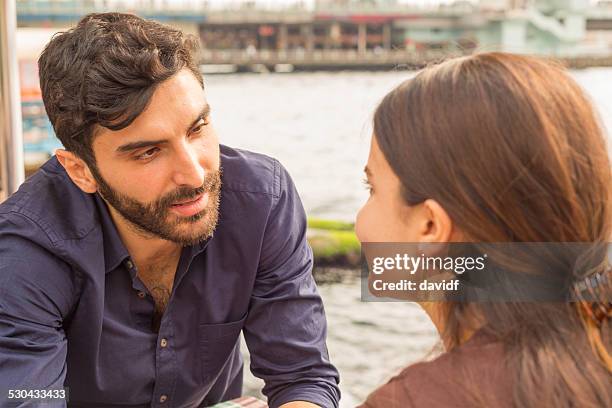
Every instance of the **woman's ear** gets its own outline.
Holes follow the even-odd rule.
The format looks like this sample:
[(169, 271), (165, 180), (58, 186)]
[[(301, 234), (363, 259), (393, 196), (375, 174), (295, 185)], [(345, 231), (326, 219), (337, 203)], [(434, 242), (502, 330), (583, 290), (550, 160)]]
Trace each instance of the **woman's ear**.
[(432, 199), (427, 199), (422, 204), (422, 215), (423, 219), (422, 226), (420, 233), (420, 241), (426, 243), (443, 243), (451, 241), (453, 234), (453, 222), (444, 208), (436, 201)]
[(97, 184), (87, 164), (73, 153), (59, 148), (55, 153), (60, 163), (64, 168), (72, 180), (80, 189), (86, 193), (95, 193), (97, 190)]

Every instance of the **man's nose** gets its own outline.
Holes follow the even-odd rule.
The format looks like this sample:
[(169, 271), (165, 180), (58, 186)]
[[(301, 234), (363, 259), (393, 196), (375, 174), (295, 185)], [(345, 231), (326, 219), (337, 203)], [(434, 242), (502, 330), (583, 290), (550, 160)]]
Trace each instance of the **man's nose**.
[(195, 150), (189, 146), (184, 146), (179, 153), (174, 164), (175, 171), (174, 172), (174, 182), (179, 186), (184, 186), (193, 188), (197, 188), (203, 185), (204, 181), (205, 171), (199, 160), (199, 156)]

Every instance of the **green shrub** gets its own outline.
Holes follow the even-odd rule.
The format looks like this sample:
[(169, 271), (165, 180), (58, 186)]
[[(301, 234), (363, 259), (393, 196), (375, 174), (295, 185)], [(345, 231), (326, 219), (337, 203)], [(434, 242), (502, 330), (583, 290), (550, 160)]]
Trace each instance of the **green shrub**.
[(309, 228), (325, 230), (346, 231), (354, 231), (354, 224), (346, 222), (333, 220), (329, 220), (314, 218), (308, 218), (308, 226)]
[(360, 244), (353, 230), (352, 224), (328, 220), (309, 220), (309, 225), (308, 240), (313, 250), (315, 265), (330, 265), (351, 267), (357, 265), (359, 261), (360, 251)]

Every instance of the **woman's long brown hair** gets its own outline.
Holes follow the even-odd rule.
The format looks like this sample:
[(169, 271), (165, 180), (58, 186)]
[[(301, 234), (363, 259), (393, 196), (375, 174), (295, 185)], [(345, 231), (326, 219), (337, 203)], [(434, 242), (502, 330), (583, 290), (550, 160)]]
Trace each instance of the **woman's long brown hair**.
[[(609, 242), (612, 236), (612, 173), (602, 127), (588, 98), (560, 65), (537, 58), (501, 53), (486, 53), (448, 61), (427, 69), (402, 84), (383, 99), (374, 116), (374, 134), (385, 157), (402, 182), (403, 197), (408, 205), (416, 205), (431, 197), (446, 210), (456, 227), (472, 242)], [(446, 330), (442, 337), (451, 347), (458, 345), (471, 315), (484, 320), (483, 330), (504, 344), (506, 366), (513, 379), (513, 405), (519, 407), (595, 407), (612, 406), (610, 351), (612, 341), (609, 319), (597, 326), (581, 313), (577, 303), (506, 303), (470, 304), (449, 302), (446, 306)], [(565, 272), (571, 280), (581, 279), (569, 267)]]

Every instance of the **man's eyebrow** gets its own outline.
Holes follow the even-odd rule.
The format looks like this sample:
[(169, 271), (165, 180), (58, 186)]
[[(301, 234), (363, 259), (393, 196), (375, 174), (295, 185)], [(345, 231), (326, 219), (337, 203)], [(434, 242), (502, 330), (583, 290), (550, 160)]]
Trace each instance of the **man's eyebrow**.
[[(124, 153), (132, 151), (138, 149), (161, 144), (169, 142), (167, 139), (159, 139), (157, 140), (143, 141), (139, 141), (127, 143), (118, 147), (116, 150), (117, 153)], [(207, 117), (210, 113), (210, 105), (207, 103), (202, 110), (195, 120), (190, 124), (185, 133), (187, 133), (202, 119)]]
[(146, 147), (153, 146), (160, 144), (166, 143), (169, 141), (166, 139), (158, 139), (160, 140), (143, 141), (139, 141), (135, 142), (127, 143), (118, 147), (116, 150), (117, 153), (124, 153), (138, 149)]
[(190, 132), (196, 125), (201, 119), (204, 119), (210, 115), (210, 110), (211, 112), (210, 104), (206, 103), (199, 115), (195, 119), (189, 126), (186, 131), (186, 133)]

